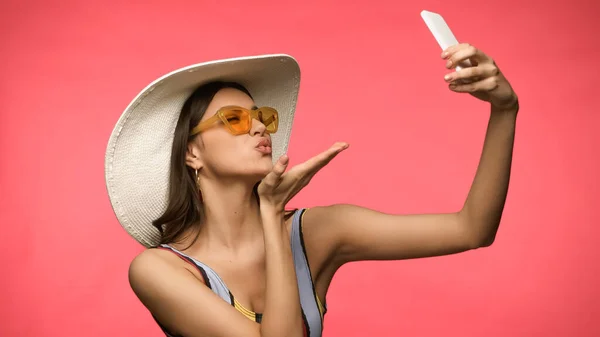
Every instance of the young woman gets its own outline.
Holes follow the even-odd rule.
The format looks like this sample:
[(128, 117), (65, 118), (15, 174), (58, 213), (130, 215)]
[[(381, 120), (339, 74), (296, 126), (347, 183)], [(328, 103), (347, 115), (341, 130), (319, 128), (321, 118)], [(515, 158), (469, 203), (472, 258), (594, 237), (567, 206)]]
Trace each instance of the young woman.
[(446, 79), (451, 91), (468, 93), (490, 104), (490, 117), (481, 160), (472, 186), (462, 210), (446, 214), (392, 215), (352, 205), (337, 205), (285, 211), (286, 203), (304, 187), (318, 171), (349, 145), (337, 142), (331, 148), (303, 163), (288, 169), (287, 148), (299, 84), (299, 69), (294, 59), (285, 55), (270, 55), (216, 61), (190, 66), (165, 75), (144, 89), (125, 111), (112, 134), (106, 156), (106, 180), (111, 202), (121, 224), (136, 239), (148, 248), (132, 261), (129, 272), (130, 283), (134, 292), (168, 336), (200, 337), (241, 336), (321, 336), (328, 287), (337, 269), (348, 262), (366, 260), (394, 260), (451, 254), (487, 246), (493, 242), (500, 222), (508, 187), (518, 102), (516, 94), (491, 58), (468, 43), (448, 48), (442, 55), (451, 70), (460, 62), (469, 59), (473, 66), (449, 73)]

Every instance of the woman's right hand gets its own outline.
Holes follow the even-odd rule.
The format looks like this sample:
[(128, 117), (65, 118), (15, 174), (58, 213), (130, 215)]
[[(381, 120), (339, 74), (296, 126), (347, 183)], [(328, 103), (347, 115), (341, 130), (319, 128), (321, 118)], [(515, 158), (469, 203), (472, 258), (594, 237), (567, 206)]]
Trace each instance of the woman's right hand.
[(289, 160), (285, 154), (274, 164), (271, 172), (265, 176), (258, 187), (258, 195), (260, 199), (260, 208), (262, 224), (264, 229), (264, 240), (266, 284), (263, 318), (260, 325), (260, 337), (288, 336), (293, 337), (301, 337), (303, 333), (303, 323), (297, 279), (294, 267), (293, 252), (291, 248), (290, 234), (285, 231), (284, 209), (288, 201), (294, 197), (303, 187), (307, 186), (314, 175), (332, 160), (335, 156), (348, 147), (347, 143), (336, 143), (327, 150), (301, 164), (295, 166), (286, 172)]
[(282, 213), (288, 201), (292, 199), (301, 189), (308, 185), (313, 176), (322, 168), (330, 162), (339, 153), (348, 148), (348, 143), (338, 142), (325, 151), (317, 155), (302, 163), (295, 166), (285, 173), (289, 160), (286, 154), (279, 158), (272, 170), (261, 182), (258, 187), (261, 209), (267, 208)]

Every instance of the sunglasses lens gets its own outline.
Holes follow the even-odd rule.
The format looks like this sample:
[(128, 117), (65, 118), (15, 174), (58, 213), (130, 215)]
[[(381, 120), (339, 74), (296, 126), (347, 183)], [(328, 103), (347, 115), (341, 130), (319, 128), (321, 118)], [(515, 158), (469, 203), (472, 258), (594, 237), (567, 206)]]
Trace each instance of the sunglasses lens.
[(276, 110), (271, 108), (265, 107), (260, 109), (258, 113), (259, 117), (259, 120), (264, 124), (267, 130), (267, 132), (272, 133), (276, 132), (278, 127), (278, 114)]
[[(222, 119), (229, 129), (235, 134), (242, 134), (248, 132), (251, 127), (250, 111), (243, 108), (229, 107), (229, 108), (222, 110)], [(257, 110), (256, 115), (252, 114), (255, 117), (266, 127), (266, 133), (275, 133), (278, 128), (278, 113), (274, 108), (264, 107)]]
[(248, 112), (242, 109), (229, 109), (225, 111), (224, 110), (223, 115), (227, 121), (227, 123), (235, 132), (239, 132), (241, 133), (249, 131), (250, 123), (249, 125), (250, 120)]

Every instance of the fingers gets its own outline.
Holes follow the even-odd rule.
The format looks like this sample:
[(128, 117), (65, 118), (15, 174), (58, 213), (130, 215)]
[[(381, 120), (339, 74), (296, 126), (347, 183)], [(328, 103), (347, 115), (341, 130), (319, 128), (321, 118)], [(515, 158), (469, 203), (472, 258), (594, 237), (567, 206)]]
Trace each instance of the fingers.
[(498, 87), (498, 79), (497, 75), (492, 77), (488, 77), (481, 80), (469, 83), (461, 84), (454, 82), (449, 85), (450, 89), (456, 92), (464, 92), (471, 93), (479, 91), (492, 91)]
[(282, 155), (279, 159), (275, 164), (271, 172), (263, 179), (263, 183), (269, 186), (277, 186), (281, 179), (281, 177), (285, 171), (289, 163), (289, 157), (286, 155)]
[(462, 43), (450, 47), (443, 51), (442, 56), (443, 59), (447, 60), (446, 65), (447, 69), (451, 69), (459, 65), (463, 66), (465, 62), (470, 61), (471, 65), (475, 66), (481, 63), (490, 63), (491, 59), (481, 51), (473, 46), (467, 43)]
[(325, 151), (314, 157), (310, 159), (306, 162), (308, 171), (317, 170), (323, 167), (327, 164), (336, 156), (341, 152), (346, 149), (350, 146), (346, 143), (341, 142), (337, 142)]
[(321, 153), (313, 157), (301, 164), (297, 165), (294, 169), (299, 172), (299, 175), (302, 176), (312, 177), (322, 168), (326, 165), (336, 156), (341, 152), (349, 147), (348, 143), (341, 142), (337, 142), (328, 149)]
[(280, 176), (284, 173), (287, 166), (289, 162), (289, 157), (285, 154), (280, 157), (280, 158), (274, 166), (273, 170), (272, 170), (275, 175)]
[(499, 69), (493, 64), (485, 63), (475, 67), (471, 67), (462, 69), (445, 75), (444, 80), (450, 83), (456, 82), (456, 84), (461, 84), (466, 83), (475, 82), (482, 79), (499, 75)]

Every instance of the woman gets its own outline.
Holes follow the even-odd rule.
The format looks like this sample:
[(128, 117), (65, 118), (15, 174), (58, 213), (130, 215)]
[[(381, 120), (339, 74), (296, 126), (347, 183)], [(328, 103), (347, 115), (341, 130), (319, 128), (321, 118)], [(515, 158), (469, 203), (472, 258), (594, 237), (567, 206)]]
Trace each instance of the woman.
[(352, 205), (339, 205), (284, 211), (287, 202), (304, 187), (317, 172), (349, 145), (338, 142), (322, 153), (288, 170), (287, 148), (298, 89), (299, 71), (296, 62), (287, 55), (271, 55), (217, 61), (187, 67), (166, 75), (145, 88), (125, 111), (112, 134), (106, 156), (106, 180), (111, 202), (121, 224), (131, 235), (148, 248), (132, 261), (128, 275), (132, 289), (168, 336), (320, 336), (328, 287), (336, 271), (345, 263), (364, 260), (393, 260), (445, 255), (488, 246), (494, 241), (507, 193), (518, 104), (517, 96), (491, 58), (467, 43), (447, 48), (442, 55), (449, 70), (468, 58), (473, 66), (449, 73), (445, 79), (454, 92), (466, 92), (490, 104), (490, 119), (482, 156), (472, 187), (463, 208), (458, 212), (446, 214), (391, 215)]

